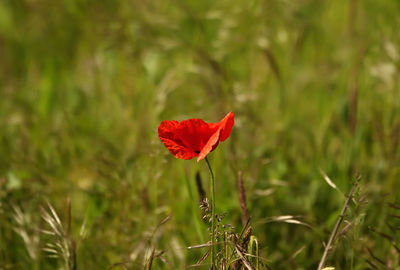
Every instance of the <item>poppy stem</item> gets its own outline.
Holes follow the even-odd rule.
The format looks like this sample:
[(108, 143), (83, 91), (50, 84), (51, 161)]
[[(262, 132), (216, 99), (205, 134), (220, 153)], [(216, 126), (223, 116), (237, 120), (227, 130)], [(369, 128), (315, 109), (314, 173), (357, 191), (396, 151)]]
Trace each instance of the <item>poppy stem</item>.
[(215, 267), (215, 180), (213, 171), (209, 161), (207, 157), (205, 157), (205, 160), (208, 166), (210, 172), (211, 178), (211, 183), (210, 187), (211, 191), (211, 210), (212, 214), (211, 221), (211, 231), (212, 229), (211, 236), (211, 251), (212, 265), (212, 269), (216, 268)]

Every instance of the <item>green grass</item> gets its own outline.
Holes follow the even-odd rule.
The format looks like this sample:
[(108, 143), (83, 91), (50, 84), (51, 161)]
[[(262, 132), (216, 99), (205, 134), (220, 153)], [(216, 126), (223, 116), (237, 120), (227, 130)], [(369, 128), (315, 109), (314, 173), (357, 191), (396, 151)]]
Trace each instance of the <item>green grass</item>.
[[(201, 220), (194, 174), (199, 171), (207, 192), (209, 180), (206, 162), (175, 160), (158, 139), (157, 128), (161, 120), (202, 118), (209, 122), (217, 122), (231, 109), (235, 114), (235, 124), (230, 137), (209, 156), (216, 177), (217, 213), (228, 212), (223, 222), (230, 223), (240, 232), (242, 227), (237, 182), (238, 171), (242, 171), (253, 232), (259, 244), (259, 253), (272, 269), (316, 269), (346, 197), (326, 183), (319, 170), (324, 171), (343, 193), (348, 193), (357, 174), (362, 177), (355, 199), (366, 196), (367, 204), (351, 204), (348, 219), (352, 224), (329, 255), (328, 265), (341, 269), (364, 269), (372, 266), (383, 267), (376, 257), (391, 270), (400, 266), (400, 254), (380, 232), (389, 235), (398, 246), (400, 239), (398, 232), (387, 225), (399, 226), (399, 211), (387, 203), (399, 204), (400, 174), (400, 38), (397, 31), (400, 20), (400, 1), (243, 0), (231, 1), (180, 1), (2, 0), (0, 7), (0, 269), (59, 269), (65, 266), (62, 259), (49, 258), (42, 249), (55, 238), (39, 231), (50, 227), (42, 217), (41, 207), (47, 209), (47, 200), (56, 210), (64, 227), (68, 224), (67, 199), (71, 199), (71, 235), (76, 240), (77, 269), (106, 269), (114, 264), (127, 262), (113, 269), (143, 269), (154, 248), (156, 255), (163, 250), (166, 263), (156, 256), (151, 269), (183, 269), (185, 265), (195, 264), (206, 250), (202, 249), (187, 250), (186, 247), (203, 243), (208, 237), (207, 227)], [(280, 222), (265, 222), (266, 218), (292, 214), (312, 227)], [(16, 218), (16, 209), (20, 209), (20, 219)]]

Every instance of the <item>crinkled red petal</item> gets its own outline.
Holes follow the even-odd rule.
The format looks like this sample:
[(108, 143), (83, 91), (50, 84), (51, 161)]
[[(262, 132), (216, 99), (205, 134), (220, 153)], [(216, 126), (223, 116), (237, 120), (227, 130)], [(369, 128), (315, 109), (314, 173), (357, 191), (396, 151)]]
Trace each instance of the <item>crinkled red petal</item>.
[(218, 129), (209, 139), (208, 141), (202, 149), (197, 158), (197, 162), (198, 162), (206, 157), (209, 153), (215, 149), (219, 142), (221, 133), (221, 129)]
[(175, 121), (162, 121), (158, 129), (158, 134), (160, 139), (164, 144), (167, 148), (175, 157), (183, 159), (191, 159), (197, 156), (198, 154), (189, 148), (184, 144), (176, 133), (179, 122)]
[(184, 159), (186, 160), (191, 159), (197, 156), (199, 155), (197, 153), (190, 150), (189, 149), (177, 144), (175, 141), (169, 139), (163, 138), (160, 137), (161, 140), (170, 152), (177, 158)]
[(195, 152), (199, 153), (207, 143), (209, 139), (217, 129), (219, 128), (205, 122), (201, 119), (191, 119), (185, 120), (180, 122), (176, 130), (176, 134), (187, 148), (188, 148)]
[(221, 131), (220, 141), (225, 141), (230, 135), (232, 128), (234, 124), (234, 114), (233, 112), (229, 112), (218, 124), (220, 125)]

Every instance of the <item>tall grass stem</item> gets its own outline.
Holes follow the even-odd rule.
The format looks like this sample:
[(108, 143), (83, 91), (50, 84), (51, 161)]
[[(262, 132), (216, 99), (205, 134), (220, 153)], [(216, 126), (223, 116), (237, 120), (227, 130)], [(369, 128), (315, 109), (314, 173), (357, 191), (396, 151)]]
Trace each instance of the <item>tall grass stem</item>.
[(322, 270), (325, 266), (328, 254), (332, 246), (335, 239), (336, 239), (337, 233), (342, 222), (344, 220), (345, 214), (349, 206), (349, 204), (352, 199), (360, 178), (358, 176), (358, 178), (354, 183), (350, 192), (347, 198), (340, 214), (333, 230), (331, 234), (328, 242), (326, 246), (318, 267), (318, 270)]

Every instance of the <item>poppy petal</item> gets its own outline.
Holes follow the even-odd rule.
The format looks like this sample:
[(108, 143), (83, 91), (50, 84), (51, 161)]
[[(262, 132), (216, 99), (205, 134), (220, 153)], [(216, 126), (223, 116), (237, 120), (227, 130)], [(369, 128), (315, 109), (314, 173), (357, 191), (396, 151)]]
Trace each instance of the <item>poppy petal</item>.
[(177, 135), (185, 146), (195, 152), (200, 152), (209, 139), (218, 128), (218, 127), (212, 125), (205, 122), (201, 119), (190, 119), (179, 122), (176, 133)]
[(167, 148), (175, 157), (183, 159), (191, 159), (197, 156), (197, 153), (190, 149), (186, 147), (182, 141), (176, 133), (179, 122), (175, 121), (162, 121), (158, 129), (158, 134), (160, 139), (164, 144)]
[(177, 158), (184, 159), (186, 160), (191, 159), (197, 156), (198, 154), (183, 146), (179, 145), (174, 141), (166, 138), (160, 138), (161, 140), (170, 152)]
[(211, 151), (215, 149), (219, 142), (221, 134), (221, 129), (218, 129), (209, 139), (202, 149), (197, 158), (197, 162), (198, 162), (206, 157)]
[(164, 122), (163, 120), (158, 128), (158, 133), (160, 138), (161, 136), (165, 137), (173, 137), (176, 129), (179, 123), (179, 122), (174, 120), (170, 121), (168, 121), (164, 120)]
[(218, 140), (223, 141), (224, 141), (230, 136), (231, 130), (234, 124), (234, 114), (233, 112), (229, 112), (218, 124), (219, 124), (221, 129), (222, 129), (220, 139)]

